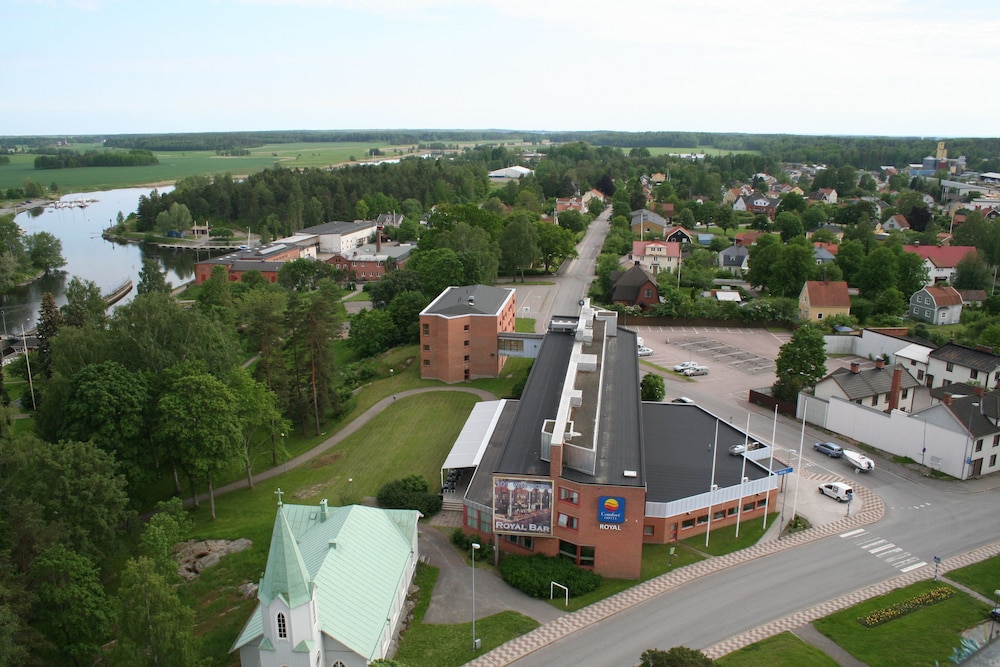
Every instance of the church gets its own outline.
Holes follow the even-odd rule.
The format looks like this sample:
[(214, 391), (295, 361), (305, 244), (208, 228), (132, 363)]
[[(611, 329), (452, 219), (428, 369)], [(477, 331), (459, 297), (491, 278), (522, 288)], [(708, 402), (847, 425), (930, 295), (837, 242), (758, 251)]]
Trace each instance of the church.
[(279, 502), (266, 567), (258, 588), (258, 604), (230, 651), (238, 651), (242, 667), (363, 667), (373, 660), (387, 657), (405, 616), (404, 605), (418, 559), (418, 519), (423, 515), (413, 510), (386, 510), (363, 506), (329, 507), (325, 499), (318, 505), (292, 505)]

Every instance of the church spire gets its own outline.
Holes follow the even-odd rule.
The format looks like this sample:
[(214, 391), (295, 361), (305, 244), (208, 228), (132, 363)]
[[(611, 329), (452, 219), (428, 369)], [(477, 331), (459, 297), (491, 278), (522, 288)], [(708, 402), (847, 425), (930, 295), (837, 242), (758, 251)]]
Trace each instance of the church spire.
[(258, 596), (264, 605), (268, 605), (277, 597), (283, 597), (291, 609), (312, 600), (312, 586), (308, 572), (291, 529), (284, 513), (284, 506), (279, 504), (271, 541), (266, 570), (260, 584)]

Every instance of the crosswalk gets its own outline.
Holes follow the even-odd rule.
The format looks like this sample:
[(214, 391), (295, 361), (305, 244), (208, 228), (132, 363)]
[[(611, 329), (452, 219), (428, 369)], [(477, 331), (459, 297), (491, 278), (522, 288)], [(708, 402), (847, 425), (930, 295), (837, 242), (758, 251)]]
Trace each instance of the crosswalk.
[(904, 573), (917, 569), (928, 564), (895, 544), (877, 536), (862, 528), (858, 528), (838, 535), (843, 539), (850, 539), (855, 544), (872, 555)]

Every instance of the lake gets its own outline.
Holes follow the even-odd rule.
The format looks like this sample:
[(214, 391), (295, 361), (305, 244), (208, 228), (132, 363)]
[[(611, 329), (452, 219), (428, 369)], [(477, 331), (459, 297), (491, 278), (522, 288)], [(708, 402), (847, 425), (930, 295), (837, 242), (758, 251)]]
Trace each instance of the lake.
[[(167, 280), (176, 287), (193, 279), (196, 259), (195, 253), (190, 251), (161, 250), (155, 246), (134, 244), (118, 244), (103, 239), (101, 235), (105, 228), (115, 225), (119, 211), (126, 217), (137, 210), (139, 197), (150, 193), (152, 188), (128, 188), (66, 195), (60, 201), (96, 200), (83, 207), (53, 207), (38, 208), (18, 214), (14, 220), (28, 234), (46, 231), (60, 239), (67, 265), (61, 270), (23, 287), (16, 288), (0, 296), (0, 319), (5, 335), (20, 333), (21, 327), (27, 330), (35, 326), (43, 293), (51, 292), (59, 306), (66, 304), (65, 289), (73, 276), (92, 281), (106, 294), (130, 278), (137, 287), (144, 257), (155, 258), (166, 273)], [(135, 294), (134, 289), (121, 303), (129, 301)], [(160, 193), (169, 192), (173, 187), (158, 188)]]

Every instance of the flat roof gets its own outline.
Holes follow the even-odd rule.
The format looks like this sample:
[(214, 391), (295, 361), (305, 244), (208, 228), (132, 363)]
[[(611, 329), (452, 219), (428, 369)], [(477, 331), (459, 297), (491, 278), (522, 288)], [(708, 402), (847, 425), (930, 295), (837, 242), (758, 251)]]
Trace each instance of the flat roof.
[(467, 286), (451, 286), (444, 291), (419, 314), (422, 315), (436, 315), (450, 317), (465, 315), (497, 315), (507, 301), (513, 297), (515, 290), (511, 288), (499, 288), (482, 285), (469, 285)]

